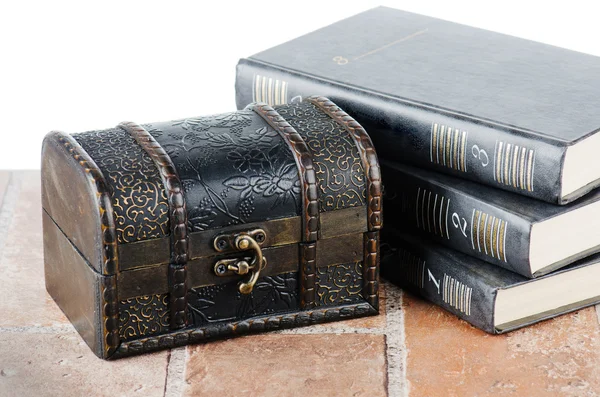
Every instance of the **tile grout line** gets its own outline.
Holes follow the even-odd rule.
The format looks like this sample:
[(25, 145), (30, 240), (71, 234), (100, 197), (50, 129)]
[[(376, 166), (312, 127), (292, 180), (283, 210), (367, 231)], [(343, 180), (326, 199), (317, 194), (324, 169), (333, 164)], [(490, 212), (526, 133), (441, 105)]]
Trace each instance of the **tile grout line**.
[(163, 391), (163, 397), (167, 396), (166, 395), (168, 383), (169, 372), (169, 368), (172, 350), (173, 349), (169, 349), (167, 352), (167, 361), (165, 369), (165, 381)]
[(317, 325), (317, 329), (310, 326), (287, 329), (271, 332), (272, 334), (291, 335), (306, 335), (329, 334), (360, 334), (383, 335), (385, 334), (385, 329), (377, 328), (355, 328), (349, 327), (347, 328), (330, 326), (326, 327)]
[(595, 305), (595, 309), (598, 322), (600, 325), (600, 304), (596, 304), (598, 305)]
[(21, 186), (15, 177), (16, 172), (10, 172), (9, 179), (4, 196), (0, 198), (0, 231), (2, 231), (0, 234), (0, 259), (4, 260), (4, 247), (8, 229), (13, 220), (14, 210), (20, 194)]
[(388, 390), (388, 397), (403, 397), (408, 396), (408, 383), (406, 375), (407, 353), (405, 339), (405, 333), (404, 312), (402, 307), (403, 301), (403, 293), (398, 287), (388, 284), (386, 286), (386, 347)]
[(182, 396), (185, 383), (185, 375), (188, 358), (187, 348), (184, 346), (170, 350), (168, 364), (166, 370), (166, 375), (164, 397), (178, 397)]
[(35, 334), (61, 334), (75, 332), (74, 327), (70, 324), (66, 324), (62, 325), (40, 326), (32, 326), (10, 327), (0, 327), (0, 333), (12, 333)]
[(402, 355), (403, 368), (402, 369), (403, 391), (403, 395), (407, 397), (409, 396), (409, 391), (410, 391), (407, 373), (408, 367), (408, 350), (406, 344), (406, 333), (405, 312), (403, 304), (405, 294), (404, 290), (400, 289), (399, 292), (400, 295), (399, 306), (400, 315), (402, 320), (402, 331), (401, 335)]

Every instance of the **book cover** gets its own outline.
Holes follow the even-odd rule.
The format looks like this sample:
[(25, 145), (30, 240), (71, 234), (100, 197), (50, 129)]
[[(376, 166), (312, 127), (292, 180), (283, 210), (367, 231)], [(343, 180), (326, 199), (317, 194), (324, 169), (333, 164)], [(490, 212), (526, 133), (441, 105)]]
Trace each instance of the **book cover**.
[(236, 93), (237, 107), (242, 108), (252, 101), (279, 104), (300, 101), (307, 95), (323, 95), (329, 97), (363, 125), (371, 136), (381, 158), (411, 163), (553, 203), (562, 204), (572, 201), (599, 185), (600, 164), (595, 155), (600, 148), (600, 114), (596, 111), (600, 100), (600, 58), (543, 44), (380, 6), (239, 61), (237, 68)]
[(563, 206), (555, 205), (447, 175), (398, 163), (381, 161), (382, 178), (385, 182), (384, 204), (387, 222), (406, 231), (418, 231), (439, 243), (530, 278), (534, 278), (558, 269), (600, 250), (600, 231), (597, 227), (597, 221), (600, 217), (600, 189), (579, 200)]
[(388, 227), (382, 234), (381, 258), (381, 272), (382, 276), (403, 288), (424, 298), (488, 333), (497, 334), (506, 332), (588, 306), (596, 304), (600, 301), (600, 292), (597, 287), (597, 281), (600, 276), (600, 255), (595, 255), (575, 263), (563, 269), (536, 279), (530, 279), (435, 243), (393, 230)]

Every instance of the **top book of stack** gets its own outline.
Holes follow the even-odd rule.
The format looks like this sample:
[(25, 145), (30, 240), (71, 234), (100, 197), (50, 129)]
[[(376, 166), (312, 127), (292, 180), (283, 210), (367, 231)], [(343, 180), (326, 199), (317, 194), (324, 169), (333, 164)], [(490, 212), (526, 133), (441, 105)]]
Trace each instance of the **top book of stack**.
[(240, 61), (237, 68), (237, 104), (240, 109), (253, 101), (281, 104), (298, 101), (309, 95), (324, 95), (335, 101), (368, 130), (382, 159), (405, 162), (468, 179), (555, 204), (567, 204), (600, 185), (600, 133), (600, 58), (539, 43), (380, 6)]

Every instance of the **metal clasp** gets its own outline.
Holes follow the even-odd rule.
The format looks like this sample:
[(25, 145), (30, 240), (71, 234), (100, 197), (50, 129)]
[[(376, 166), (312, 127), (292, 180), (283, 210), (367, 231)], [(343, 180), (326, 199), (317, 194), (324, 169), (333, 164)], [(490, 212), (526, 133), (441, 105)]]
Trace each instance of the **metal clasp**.
[(263, 255), (261, 245), (266, 241), (266, 235), (263, 229), (258, 229), (248, 232), (244, 232), (232, 235), (221, 235), (216, 237), (213, 242), (214, 247), (218, 252), (222, 252), (228, 249), (234, 249), (238, 251), (252, 251), (253, 256), (239, 258), (227, 259), (222, 259), (216, 262), (214, 266), (214, 271), (217, 276), (245, 275), (250, 273), (250, 277), (247, 281), (239, 283), (239, 291), (243, 294), (247, 294), (251, 293), (255, 284), (259, 277), (261, 270), (265, 268), (267, 262)]

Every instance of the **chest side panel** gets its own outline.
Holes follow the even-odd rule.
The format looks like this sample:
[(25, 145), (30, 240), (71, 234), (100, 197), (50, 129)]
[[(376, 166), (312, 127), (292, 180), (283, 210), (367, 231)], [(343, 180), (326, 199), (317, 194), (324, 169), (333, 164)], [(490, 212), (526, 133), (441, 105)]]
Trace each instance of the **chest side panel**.
[(157, 169), (149, 156), (135, 141), (127, 132), (120, 128), (106, 130), (86, 132), (72, 135), (93, 159), (103, 173), (110, 189), (113, 205), (118, 243), (121, 244), (169, 236), (169, 220), (167, 199), (164, 187)]
[(42, 203), (43, 209), (77, 248), (84, 257), (97, 272), (102, 273), (103, 269), (103, 258), (101, 250), (97, 248), (102, 246), (101, 223), (97, 194), (88, 180), (89, 176), (60, 140), (58, 134), (52, 134), (44, 140), (42, 152)]
[(186, 119), (148, 125), (147, 129), (170, 156), (184, 185), (188, 216), (188, 231), (194, 232), (299, 215), (301, 210), (300, 182), (293, 155), (278, 133), (250, 110), (212, 116)]

